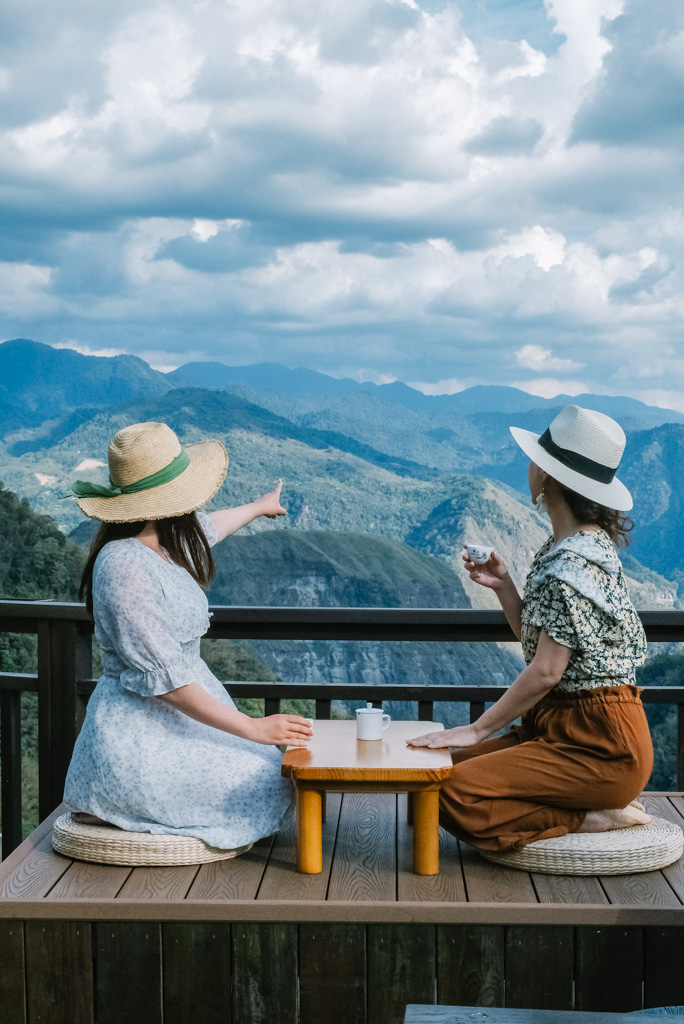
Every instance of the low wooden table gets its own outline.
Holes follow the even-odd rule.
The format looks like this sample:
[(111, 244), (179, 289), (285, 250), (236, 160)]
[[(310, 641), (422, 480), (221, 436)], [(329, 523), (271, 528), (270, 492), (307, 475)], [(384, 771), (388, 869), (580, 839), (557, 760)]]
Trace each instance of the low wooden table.
[(441, 723), (406, 721), (392, 722), (378, 741), (360, 741), (356, 739), (356, 721), (315, 720), (313, 739), (307, 748), (288, 748), (282, 761), (282, 775), (294, 779), (297, 804), (297, 868), (302, 873), (319, 873), (322, 869), (322, 821), (324, 795), (329, 790), (340, 792), (406, 792), (410, 794), (409, 803), (413, 805), (414, 840), (413, 845), (413, 871), (420, 875), (437, 875), (439, 868), (439, 785), (449, 775), (452, 763), (448, 748), (407, 748), (407, 739), (444, 728)]

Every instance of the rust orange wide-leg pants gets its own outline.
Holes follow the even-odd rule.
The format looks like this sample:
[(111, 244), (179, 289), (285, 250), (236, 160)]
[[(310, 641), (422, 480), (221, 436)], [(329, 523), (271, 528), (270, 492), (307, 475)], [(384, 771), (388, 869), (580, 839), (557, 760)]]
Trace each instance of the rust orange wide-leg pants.
[(653, 766), (653, 748), (644, 710), (636, 686), (623, 685), (571, 692), (553, 691), (536, 704), (508, 734), (454, 752), (452, 775), (443, 782), (440, 794), (440, 824), (454, 835), (476, 847), (491, 850), (521, 849), (529, 843), (578, 831), (587, 811), (625, 807), (642, 792)]

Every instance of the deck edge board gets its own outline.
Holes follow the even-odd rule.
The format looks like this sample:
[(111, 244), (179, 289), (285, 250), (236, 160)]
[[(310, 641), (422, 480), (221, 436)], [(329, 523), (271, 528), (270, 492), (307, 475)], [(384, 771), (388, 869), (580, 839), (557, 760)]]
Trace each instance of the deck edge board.
[(684, 926), (684, 907), (623, 906), (596, 904), (571, 905), (546, 903), (452, 903), (405, 901), (273, 901), (237, 900), (225, 902), (197, 901), (184, 899), (141, 902), (136, 899), (86, 900), (62, 899), (34, 901), (7, 898), (0, 903), (0, 919), (155, 920), (310, 922), (421, 923), (525, 925), (548, 926), (599, 926), (620, 925), (666, 927), (671, 925)]

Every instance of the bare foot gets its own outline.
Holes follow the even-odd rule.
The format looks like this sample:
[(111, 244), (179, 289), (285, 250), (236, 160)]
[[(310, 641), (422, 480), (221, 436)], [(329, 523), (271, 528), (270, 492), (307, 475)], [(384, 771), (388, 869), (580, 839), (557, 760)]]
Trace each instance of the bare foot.
[(617, 829), (630, 827), (639, 824), (649, 824), (651, 820), (650, 816), (640, 807), (631, 804), (623, 809), (610, 809), (598, 811), (588, 811), (582, 825), (578, 831), (584, 833), (599, 833)]
[(641, 811), (645, 812), (646, 809), (644, 804), (638, 800), (634, 800), (630, 802), (629, 806), (636, 808)]
[(111, 826), (111, 823), (105, 821), (96, 816), (83, 812), (71, 812), (72, 819), (75, 823), (87, 825), (94, 825)]

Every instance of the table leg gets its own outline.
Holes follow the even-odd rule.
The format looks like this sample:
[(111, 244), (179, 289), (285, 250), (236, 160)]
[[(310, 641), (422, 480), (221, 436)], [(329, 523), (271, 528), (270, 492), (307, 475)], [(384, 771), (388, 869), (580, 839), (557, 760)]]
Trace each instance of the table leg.
[(419, 875), (433, 875), (438, 873), (439, 867), (439, 790), (415, 791), (413, 799), (414, 830), (413, 843), (413, 871)]
[(322, 799), (322, 812), (321, 819), (323, 824), (325, 824), (327, 820), (327, 792), (324, 790), (321, 795)]
[(297, 801), (297, 868), (300, 873), (320, 873), (322, 869), (322, 793), (318, 791), (297, 789), (296, 793)]

